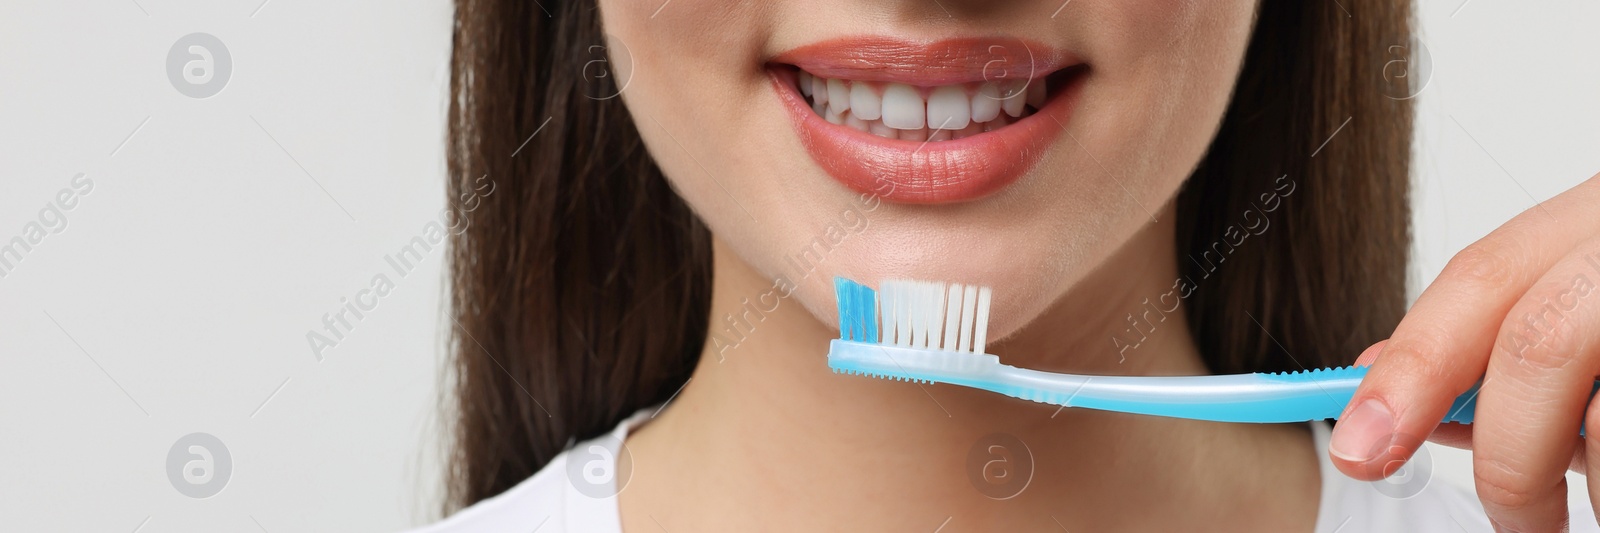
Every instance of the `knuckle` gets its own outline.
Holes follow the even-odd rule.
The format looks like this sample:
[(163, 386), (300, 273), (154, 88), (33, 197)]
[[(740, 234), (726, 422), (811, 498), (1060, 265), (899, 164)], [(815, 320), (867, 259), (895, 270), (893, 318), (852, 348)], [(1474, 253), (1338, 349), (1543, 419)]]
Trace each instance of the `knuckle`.
[(1474, 467), (1476, 487), (1478, 495), (1485, 505), (1502, 510), (1517, 510), (1527, 508), (1537, 500), (1538, 487), (1529, 477), (1519, 473), (1509, 465), (1498, 460), (1479, 455)]
[(1448, 355), (1433, 328), (1426, 326), (1410, 328), (1391, 339), (1385, 347), (1382, 357), (1398, 363), (1409, 373), (1416, 374), (1418, 378), (1427, 379), (1442, 377), (1446, 368), (1450, 365)]
[(1497, 335), (1497, 347), (1514, 356), (1517, 361), (1538, 369), (1561, 370), (1578, 361), (1587, 348), (1588, 337), (1561, 308), (1552, 303), (1563, 297), (1560, 288), (1545, 285), (1533, 288), (1505, 319)]
[(1556, 371), (1563, 370), (1581, 359), (1578, 356), (1578, 346), (1581, 342), (1577, 340), (1576, 330), (1569, 326), (1563, 325), (1556, 327), (1548, 332), (1542, 342), (1536, 344), (1523, 351), (1519, 360), (1535, 369)]
[(1471, 245), (1461, 251), (1448, 262), (1441, 276), (1459, 280), (1470, 285), (1485, 287), (1504, 287), (1513, 285), (1521, 276), (1519, 264), (1511, 258), (1510, 254), (1495, 242), (1487, 238)]

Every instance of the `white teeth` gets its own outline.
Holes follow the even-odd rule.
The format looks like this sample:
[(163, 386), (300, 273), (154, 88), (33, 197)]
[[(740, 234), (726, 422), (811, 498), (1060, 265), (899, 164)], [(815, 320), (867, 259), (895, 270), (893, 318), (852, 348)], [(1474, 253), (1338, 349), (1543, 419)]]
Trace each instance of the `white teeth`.
[(850, 109), (850, 89), (845, 85), (844, 81), (837, 79), (829, 79), (826, 84), (829, 104), (837, 113), (842, 113)]
[(907, 85), (895, 83), (887, 84), (884, 92), (881, 113), (883, 122), (892, 128), (903, 130), (922, 129), (925, 125), (925, 103), (916, 89)]
[(995, 119), (999, 114), (1001, 110), (1000, 92), (998, 86), (992, 82), (985, 82), (979, 86), (978, 90), (971, 100), (971, 117), (974, 122), (987, 122)]
[(984, 132), (985, 123), (974, 120), (965, 128), (954, 132), (953, 139), (959, 139)]
[(887, 138), (897, 138), (899, 131), (886, 125), (880, 120), (874, 120), (869, 123), (869, 130), (872, 134)]
[(844, 117), (844, 124), (859, 131), (865, 132), (869, 131), (869, 127), (866, 122), (852, 113)]
[(877, 120), (881, 118), (881, 108), (882, 100), (866, 82), (853, 82), (850, 91), (850, 105), (855, 115), (864, 120)]
[(1046, 90), (1045, 83), (1041, 80), (1034, 80), (1028, 87), (1026, 97), (1026, 103), (1032, 106), (1036, 109), (1040, 109), (1044, 106), (1046, 99)]
[(1020, 117), (1024, 109), (1025, 103), (1025, 89), (1024, 85), (1028, 81), (1012, 82), (1005, 92), (1005, 97), (1002, 101), (1002, 107), (1006, 114), (1013, 118)]
[(971, 121), (970, 101), (963, 87), (958, 85), (937, 87), (932, 93), (927, 103), (927, 123), (930, 128), (937, 128), (942, 131), (957, 130), (965, 128)]
[(956, 140), (1000, 129), (1043, 107), (1047, 98), (1044, 80), (1007, 80), (978, 82), (922, 88), (900, 83), (885, 83), (823, 78), (800, 70), (795, 79), (800, 93), (809, 101), (813, 111), (828, 122), (884, 138), (920, 142)]
[(1011, 123), (1012, 119), (1008, 116), (1000, 116), (995, 120), (983, 123), (983, 132), (993, 131)]

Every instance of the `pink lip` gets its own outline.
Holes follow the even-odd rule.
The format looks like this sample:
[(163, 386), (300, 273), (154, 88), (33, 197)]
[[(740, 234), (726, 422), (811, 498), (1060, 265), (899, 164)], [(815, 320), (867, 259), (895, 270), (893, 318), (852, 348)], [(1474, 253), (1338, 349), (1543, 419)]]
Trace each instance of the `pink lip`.
[[(1087, 68), (1076, 68), (1061, 88), (1054, 88), (1043, 108), (1005, 127), (960, 139), (925, 143), (880, 137), (845, 126), (829, 123), (813, 111), (796, 88), (796, 71), (776, 64), (768, 73), (809, 154), (828, 174), (851, 189), (901, 203), (933, 204), (961, 202), (981, 198), (1014, 182), (1036, 164), (1047, 147), (1063, 132), (1073, 110)], [(1015, 39), (958, 39), (922, 44), (879, 37), (835, 39), (780, 54), (773, 62), (793, 65), (817, 75), (847, 79), (904, 83), (923, 87), (999, 79), (1037, 79), (1079, 63), (1072, 55)]]

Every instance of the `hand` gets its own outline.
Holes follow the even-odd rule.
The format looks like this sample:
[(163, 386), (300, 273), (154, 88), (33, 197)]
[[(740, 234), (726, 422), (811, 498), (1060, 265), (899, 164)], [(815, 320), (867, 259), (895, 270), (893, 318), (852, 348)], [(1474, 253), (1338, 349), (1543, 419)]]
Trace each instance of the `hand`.
[[(1349, 476), (1369, 480), (1381, 478), (1414, 453), (1424, 439), (1473, 450), (1476, 490), (1490, 519), (1496, 526), (1521, 531), (1559, 531), (1567, 520), (1566, 471), (1594, 467), (1587, 480), (1592, 502), (1600, 509), (1600, 403), (1592, 408), (1589, 401), (1600, 366), (1600, 179), (1599, 175), (1525, 212), (1455, 255), (1403, 319), (1391, 337), (1367, 349), (1357, 362), (1373, 366), (1337, 425), (1329, 448), (1335, 465)], [(1473, 425), (1440, 424), (1454, 399), (1482, 378)], [(1587, 441), (1578, 433), (1587, 422)]]

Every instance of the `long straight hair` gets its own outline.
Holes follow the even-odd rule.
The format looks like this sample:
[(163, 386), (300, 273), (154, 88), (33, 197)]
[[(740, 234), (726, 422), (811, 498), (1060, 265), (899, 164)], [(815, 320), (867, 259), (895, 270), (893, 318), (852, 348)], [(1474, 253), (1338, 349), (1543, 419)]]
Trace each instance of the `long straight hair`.
[[(447, 150), (450, 198), (471, 197), (486, 177), (495, 189), (464, 215), (467, 229), (451, 237), (451, 365), (445, 407), (453, 438), (448, 456), (446, 514), (497, 494), (535, 473), (572, 443), (602, 434), (637, 410), (663, 401), (686, 381), (706, 340), (712, 274), (709, 231), (669, 186), (643, 145), (608, 73), (600, 14), (592, 3), (550, 0), (456, 0)], [(1410, 41), (1410, 4), (1404, 1), (1346, 0), (1341, 4), (1264, 0), (1232, 100), (1208, 153), (1179, 194), (1176, 244), (1182, 275), (1198, 282), (1186, 301), (1191, 332), (1214, 373), (1289, 370), (1347, 363), (1368, 345), (1389, 335), (1403, 313), (1409, 234), (1408, 174), (1413, 107), (1389, 70)], [(1287, 182), (1291, 193), (1272, 209), (1269, 228), (1222, 252), (1248, 210), (1264, 211), (1262, 193), (1281, 192)]]

